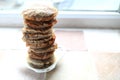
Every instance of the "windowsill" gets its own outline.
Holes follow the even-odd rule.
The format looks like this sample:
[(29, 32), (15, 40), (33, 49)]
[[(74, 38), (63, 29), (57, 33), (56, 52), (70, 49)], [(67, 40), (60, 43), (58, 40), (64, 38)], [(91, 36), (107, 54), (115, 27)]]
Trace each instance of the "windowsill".
[[(116, 12), (88, 12), (72, 11), (59, 11), (59, 13), (57, 17), (58, 22), (55, 26), (55, 27), (59, 27), (61, 28), (65, 27), (70, 28), (120, 28), (120, 14)], [(15, 11), (17, 10), (1, 10), (0, 13), (0, 27), (22, 27), (23, 25), (23, 21), (21, 13), (21, 11), (19, 10)]]
[[(47, 80), (55, 80), (59, 79), (66, 80), (70, 79), (72, 80), (76, 79), (77, 80), (88, 80), (88, 78), (91, 80), (96, 80), (100, 79), (103, 80), (108, 80), (112, 79), (117, 80), (119, 79), (120, 68), (119, 70), (120, 55), (119, 39), (119, 30), (85, 30), (85, 35), (84, 35), (87, 41), (88, 51), (66, 51), (66, 53), (63, 58), (59, 61), (56, 67), (53, 71), (47, 73)], [(3, 44), (2, 48), (5, 47), (5, 48), (9, 46), (11, 49), (14, 45), (15, 48), (21, 48), (19, 49), (13, 49), (1, 50), (0, 48), (0, 65), (1, 63), (0, 70), (1, 70), (0, 73), (3, 74), (0, 78), (0, 80), (14, 79), (23, 79), (30, 80), (35, 79), (37, 80), (41, 78), (39, 74), (32, 71), (27, 68), (26, 67), (24, 63), (25, 63), (26, 55), (25, 44), (24, 45), (22, 40), (21, 42), (21, 33), (19, 29), (14, 29), (11, 28), (7, 29), (0, 29), (1, 41)], [(78, 36), (81, 37), (78, 35), (76, 39), (75, 37), (76, 35), (70, 37), (73, 37), (69, 40), (75, 39), (74, 40), (78, 39)], [(76, 45), (81, 42), (78, 41), (80, 40), (77, 41), (72, 41), (76, 43), (74, 44)], [(107, 52), (103, 51), (103, 50), (107, 49), (108, 50)], [(70, 46), (77, 47), (75, 46), (73, 45), (71, 43)], [(10, 36), (9, 41), (7, 36)], [(68, 41), (64, 40), (68, 43), (70, 41), (66, 40)], [(71, 61), (73, 65), (74, 66), (71, 66)], [(117, 53), (116, 50), (117, 49), (119, 50)], [(5, 73), (5, 69), (7, 72), (9, 73)], [(63, 36), (62, 34), (62, 40), (64, 35)], [(68, 76), (68, 75), (72, 75), (73, 76)], [(93, 52), (93, 47), (94, 49), (94, 51)], [(72, 67), (73, 69), (71, 72)], [(3, 77), (6, 76), (7, 74), (7, 77)], [(4, 39), (2, 38), (3, 36), (4, 38)], [(7, 45), (7, 46), (5, 45), (6, 43)], [(96, 52), (94, 52), (95, 51), (96, 48)], [(110, 50), (112, 49), (113, 51)], [(99, 52), (102, 51), (104, 52)], [(92, 48), (92, 52), (91, 50)], [(9, 64), (9, 68), (8, 66)], [(11, 73), (12, 71), (12, 75)], [(64, 74), (64, 78), (63, 76)]]

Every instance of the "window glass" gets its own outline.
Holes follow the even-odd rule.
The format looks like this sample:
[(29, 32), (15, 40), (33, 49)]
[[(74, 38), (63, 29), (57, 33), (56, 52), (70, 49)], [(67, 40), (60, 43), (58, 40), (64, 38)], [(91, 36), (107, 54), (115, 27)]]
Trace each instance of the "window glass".
[(21, 7), (23, 4), (23, 2), (26, 3), (37, 1), (48, 1), (52, 3), (60, 10), (67, 11), (65, 10), (75, 11), (73, 10), (80, 11), (78, 10), (87, 11), (91, 10), (94, 11), (100, 11), (98, 10), (107, 11), (116, 11), (120, 8), (119, 7), (120, 0), (0, 0), (0, 9), (15, 9)]
[(120, 0), (60, 0), (62, 1), (58, 0), (60, 1), (55, 3), (57, 5), (58, 9), (63, 10), (97, 10), (110, 11), (114, 11), (118, 10), (119, 6)]
[(4, 10), (8, 9), (6, 10), (11, 9), (15, 9), (21, 7), (24, 1), (22, 0), (0, 0), (0, 10)]

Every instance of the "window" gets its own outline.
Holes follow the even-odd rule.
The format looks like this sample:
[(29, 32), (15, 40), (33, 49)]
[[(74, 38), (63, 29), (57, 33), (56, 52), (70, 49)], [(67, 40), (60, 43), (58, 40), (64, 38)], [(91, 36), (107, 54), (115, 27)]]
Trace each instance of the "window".
[[(55, 7), (57, 7), (59, 11), (58, 20), (59, 23), (55, 26), (59, 27), (76, 28), (89, 28), (93, 27), (94, 28), (98, 27), (103, 28), (103, 27), (108, 28), (119, 28), (120, 26), (120, 22), (119, 24), (120, 18), (120, 13), (119, 15), (120, 9), (120, 1), (118, 0), (24, 0), (0, 0), (0, 17), (1, 23), (0, 21), (0, 26), (8, 26), (21, 27), (22, 25), (22, 18), (20, 14), (22, 9), (28, 4), (33, 2), (36, 1), (46, 1), (51, 2), (53, 3)], [(4, 24), (7, 22), (6, 21), (11, 23), (8, 24)]]
[(74, 10), (81, 11), (79, 10), (88, 11), (92, 11), (90, 10), (95, 11), (100, 11), (98, 10), (105, 11), (117, 11), (118, 10), (120, 1), (118, 0), (63, 0), (60, 2), (59, 0), (59, 4), (57, 1), (56, 3), (57, 7), (61, 10)]

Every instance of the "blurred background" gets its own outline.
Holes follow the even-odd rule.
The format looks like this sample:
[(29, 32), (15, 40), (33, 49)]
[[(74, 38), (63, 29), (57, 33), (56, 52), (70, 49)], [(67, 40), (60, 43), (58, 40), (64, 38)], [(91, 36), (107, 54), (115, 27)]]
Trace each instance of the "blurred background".
[(67, 11), (65, 10), (69, 11), (73, 10), (71, 11), (81, 11), (79, 10), (84, 11), (119, 11), (120, 0), (0, 0), (0, 10), (16, 9), (21, 9), (22, 7), (23, 6), (30, 3), (31, 2), (37, 1), (42, 2), (44, 1), (49, 2), (53, 4), (55, 6), (60, 10)]

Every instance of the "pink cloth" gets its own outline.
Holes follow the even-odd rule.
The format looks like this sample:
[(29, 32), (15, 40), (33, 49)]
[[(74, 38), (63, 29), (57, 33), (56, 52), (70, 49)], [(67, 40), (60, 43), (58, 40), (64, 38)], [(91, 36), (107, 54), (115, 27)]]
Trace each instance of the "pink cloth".
[(63, 30), (59, 31), (61, 30), (57, 30), (55, 31), (56, 37), (56, 43), (57, 41), (58, 45), (62, 45), (64, 47), (68, 50), (75, 50), (79, 51), (83, 50), (87, 50), (86, 46), (85, 45), (83, 32), (81, 31), (61, 31)]

